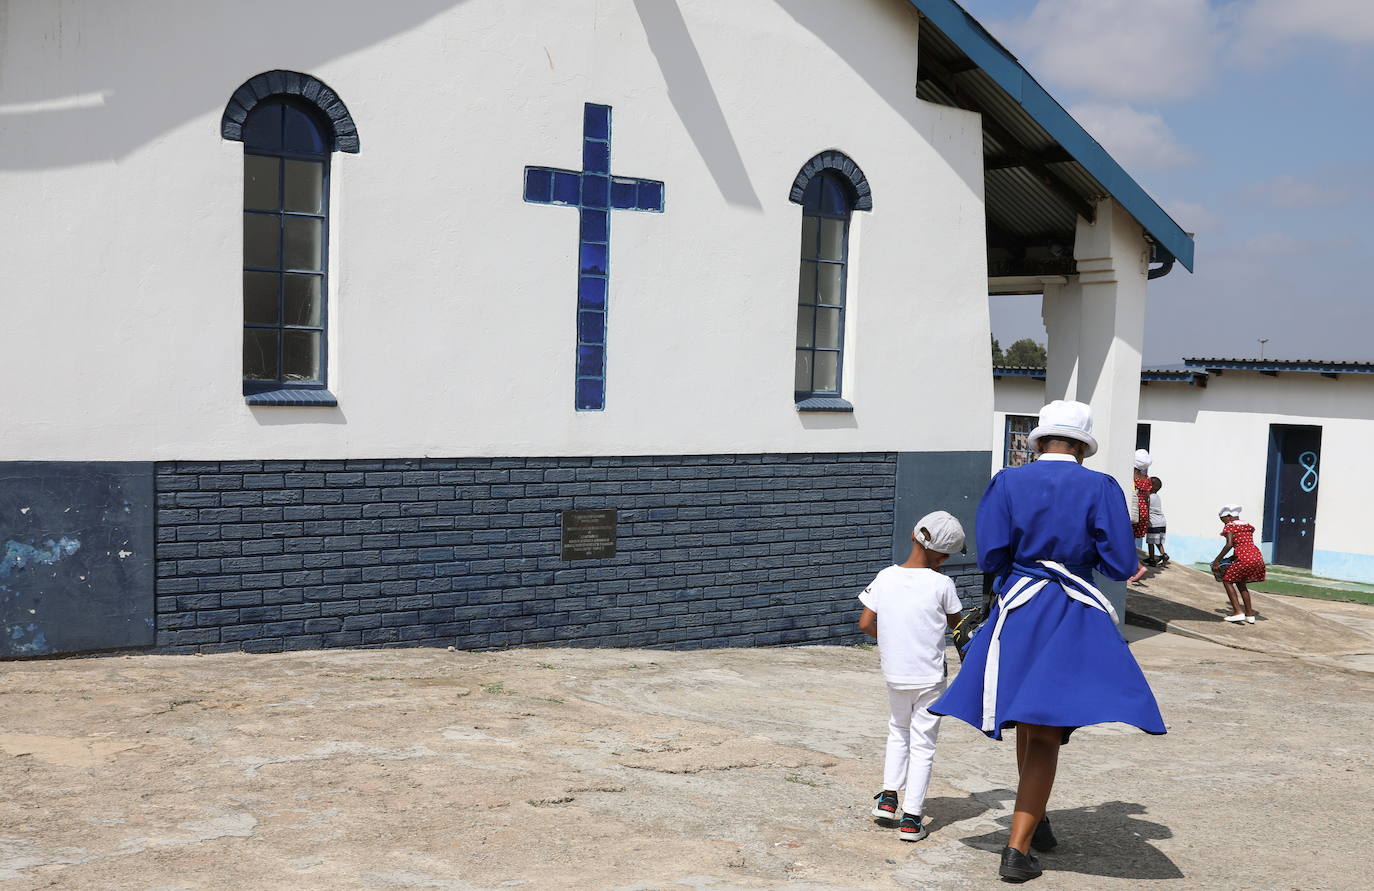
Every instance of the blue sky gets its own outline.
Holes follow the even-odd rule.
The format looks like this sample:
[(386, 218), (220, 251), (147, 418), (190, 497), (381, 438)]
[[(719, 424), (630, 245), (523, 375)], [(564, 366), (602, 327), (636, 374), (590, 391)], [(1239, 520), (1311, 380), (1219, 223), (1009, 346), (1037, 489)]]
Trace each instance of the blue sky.
[[(1257, 356), (1263, 338), (1267, 357), (1374, 360), (1374, 291), (1366, 271), (1374, 267), (1374, 243), (1368, 221), (1374, 193), (1374, 107), (1367, 88), (1374, 83), (1374, 0), (962, 0), (965, 5), (1188, 231), (1196, 232), (1196, 273), (1179, 268), (1151, 284), (1144, 361), (1164, 365), (1186, 356)], [(1023, 335), (1043, 340), (1038, 297), (992, 298), (994, 331), (1004, 346)]]

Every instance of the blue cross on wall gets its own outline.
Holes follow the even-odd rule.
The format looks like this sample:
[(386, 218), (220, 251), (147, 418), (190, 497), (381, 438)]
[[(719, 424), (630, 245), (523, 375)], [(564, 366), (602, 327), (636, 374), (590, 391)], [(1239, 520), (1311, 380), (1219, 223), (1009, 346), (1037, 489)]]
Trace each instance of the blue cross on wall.
[(619, 177), (610, 175), (611, 111), (609, 105), (584, 104), (583, 162), (581, 171), (535, 166), (525, 167), (524, 200), (531, 203), (573, 207), (579, 209), (580, 227), (577, 303), (577, 342), (575, 388), (576, 410), (601, 410), (605, 408), (606, 345), (609, 273), (610, 209), (664, 212), (664, 182), (644, 179)]

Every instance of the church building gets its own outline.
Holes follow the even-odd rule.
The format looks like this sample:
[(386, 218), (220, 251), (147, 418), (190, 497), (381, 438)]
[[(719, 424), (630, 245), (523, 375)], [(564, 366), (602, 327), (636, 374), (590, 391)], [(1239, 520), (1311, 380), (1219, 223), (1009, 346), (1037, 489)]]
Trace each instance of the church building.
[[(172, 653), (358, 646), (598, 645), (675, 647), (854, 642), (858, 589), (906, 549), (912, 520), (931, 508), (952, 510), (970, 529), (992, 458), (988, 293), (1042, 293), (1051, 330), (1048, 396), (1092, 403), (1102, 449), (1091, 465), (1128, 478), (1135, 431), (1146, 281), (1194, 259), (1190, 238), (985, 29), (952, 0), (578, 0), (409, 0), (402, 2), (9, 3), (0, 41), (0, 220), (4, 289), (0, 352), (8, 380), (0, 445), (0, 657), (139, 648)], [(950, 562), (964, 592), (978, 589), (972, 534), (968, 553)]]

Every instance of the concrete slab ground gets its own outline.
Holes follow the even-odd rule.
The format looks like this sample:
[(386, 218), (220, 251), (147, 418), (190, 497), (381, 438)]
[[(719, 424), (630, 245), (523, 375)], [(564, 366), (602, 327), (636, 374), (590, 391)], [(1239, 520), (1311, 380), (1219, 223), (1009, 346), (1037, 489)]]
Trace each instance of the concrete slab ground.
[[(966, 725), (946, 720), (927, 810), (935, 825), (928, 840), (906, 845), (866, 816), (880, 781), (886, 710), (875, 650), (814, 647), (694, 652), (543, 650), (472, 653), (431, 650), (331, 651), (259, 656), (113, 657), (0, 664), (0, 887), (18, 889), (783, 888), (996, 888), (997, 852), (1005, 839), (1015, 778), (1012, 744), (990, 742)], [(1160, 738), (1115, 725), (1084, 729), (1064, 751), (1051, 813), (1062, 842), (1038, 887), (1061, 889), (1146, 887), (1320, 889), (1366, 888), (1374, 867), (1367, 820), (1374, 789), (1374, 677), (1128, 628), (1172, 731)]]
[(1364, 663), (1359, 659), (1347, 659), (1374, 653), (1374, 638), (1326, 607), (1329, 602), (1252, 592), (1253, 604), (1258, 615), (1256, 624), (1222, 622), (1231, 612), (1223, 588), (1211, 575), (1186, 567), (1173, 565), (1150, 569), (1142, 581), (1128, 586), (1126, 619), (1135, 624), (1267, 654), (1284, 654), (1332, 665), (1343, 665), (1360, 671)]

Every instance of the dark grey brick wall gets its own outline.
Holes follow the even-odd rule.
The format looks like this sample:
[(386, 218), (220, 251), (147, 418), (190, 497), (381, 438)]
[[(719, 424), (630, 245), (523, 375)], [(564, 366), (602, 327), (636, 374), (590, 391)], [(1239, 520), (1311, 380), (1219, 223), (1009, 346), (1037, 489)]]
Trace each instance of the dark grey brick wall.
[[(157, 465), (157, 645), (163, 652), (268, 651), (341, 646), (453, 646), (468, 649), (522, 645), (689, 647), (858, 642), (856, 594), (875, 572), (891, 562), (896, 464), (894, 453), (559, 458), (174, 462)], [(560, 511), (576, 508), (617, 508), (621, 525), (615, 559), (566, 562), (559, 558)], [(960, 579), (961, 595), (971, 604), (980, 592), (980, 577), (971, 572)]]

